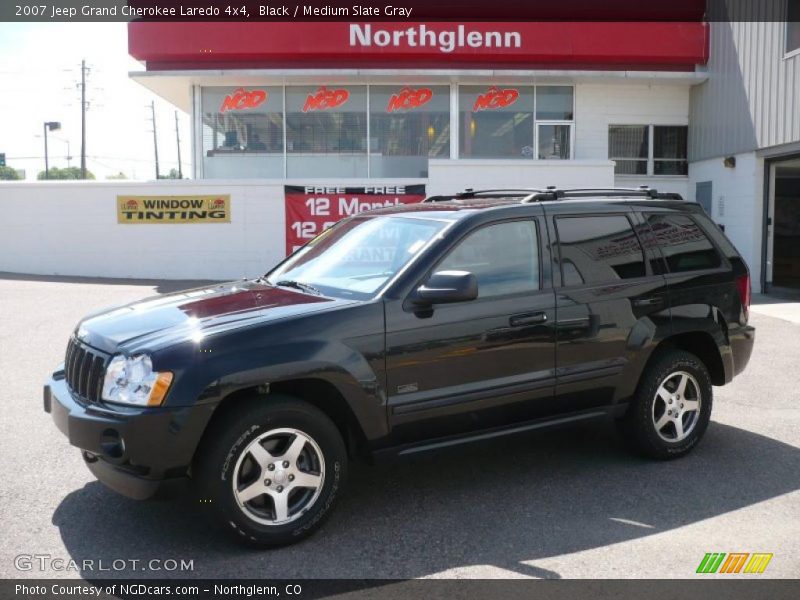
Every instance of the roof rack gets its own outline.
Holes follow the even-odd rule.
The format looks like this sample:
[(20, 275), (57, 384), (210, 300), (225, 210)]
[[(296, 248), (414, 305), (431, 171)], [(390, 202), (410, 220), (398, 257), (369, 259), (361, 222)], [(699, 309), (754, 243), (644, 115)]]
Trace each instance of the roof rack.
[(462, 199), (467, 199), (479, 197), (496, 197), (527, 196), (533, 193), (544, 192), (542, 190), (531, 188), (509, 188), (487, 189), (476, 190), (468, 188), (463, 191), (452, 195), (437, 195), (426, 198), (423, 202), (438, 202)]
[(655, 189), (644, 186), (636, 188), (581, 188), (559, 189), (554, 186), (549, 186), (545, 189), (528, 188), (492, 189), (474, 190), (470, 188), (453, 195), (442, 195), (429, 197), (423, 202), (436, 202), (484, 197), (509, 197), (518, 196), (522, 197), (521, 203), (528, 203), (540, 201), (551, 201), (570, 198), (613, 197), (639, 197), (663, 200), (683, 200), (682, 195), (675, 193), (660, 193)]

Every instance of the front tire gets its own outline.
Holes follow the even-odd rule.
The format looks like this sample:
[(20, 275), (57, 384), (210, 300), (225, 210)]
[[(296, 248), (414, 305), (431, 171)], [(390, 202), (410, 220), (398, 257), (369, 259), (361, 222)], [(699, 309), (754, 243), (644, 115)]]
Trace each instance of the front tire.
[(218, 520), (244, 542), (264, 547), (284, 546), (299, 541), (319, 528), (330, 513), (346, 480), (347, 454), (342, 437), (333, 422), (317, 408), (302, 400), (276, 394), (242, 401), (212, 425), (199, 450), (193, 466), (200, 503), (208, 506)]
[(647, 457), (663, 460), (681, 457), (690, 452), (702, 438), (709, 424), (712, 407), (713, 394), (710, 376), (704, 363), (693, 354), (680, 350), (669, 350), (660, 355), (644, 372), (631, 405), (619, 424), (624, 440), (634, 451)]

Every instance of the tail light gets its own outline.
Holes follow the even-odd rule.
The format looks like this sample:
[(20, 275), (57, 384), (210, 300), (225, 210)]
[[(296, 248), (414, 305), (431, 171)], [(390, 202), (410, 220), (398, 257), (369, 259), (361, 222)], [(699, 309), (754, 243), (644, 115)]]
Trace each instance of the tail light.
[(743, 309), (745, 317), (748, 317), (751, 300), (751, 283), (749, 273), (736, 278), (736, 284)]

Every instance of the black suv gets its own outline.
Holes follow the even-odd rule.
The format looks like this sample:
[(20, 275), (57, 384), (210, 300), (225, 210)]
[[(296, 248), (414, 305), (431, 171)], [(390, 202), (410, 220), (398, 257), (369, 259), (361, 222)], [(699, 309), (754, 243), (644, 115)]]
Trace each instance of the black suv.
[(627, 442), (643, 455), (663, 460), (687, 454), (705, 434), (712, 408), (712, 385), (724, 385), (747, 366), (755, 335), (748, 323), (750, 281), (747, 266), (729, 241), (697, 204), (650, 190), (547, 190), (469, 191), (449, 198), (435, 197), (418, 204), (376, 210), (340, 221), (262, 277), (157, 297), (86, 317), (68, 343), (65, 362), (45, 385), (44, 406), (96, 476), (115, 491), (145, 499), (164, 481), (189, 476), (202, 504), (244, 540), (263, 546), (294, 542), (316, 529), (329, 513), (344, 484), (349, 458), (409, 454), (560, 424), (612, 416)]

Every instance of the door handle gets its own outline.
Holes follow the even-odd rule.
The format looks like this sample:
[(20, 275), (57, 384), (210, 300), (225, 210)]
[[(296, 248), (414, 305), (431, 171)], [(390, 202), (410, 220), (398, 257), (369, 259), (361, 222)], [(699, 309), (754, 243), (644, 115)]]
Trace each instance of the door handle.
[(663, 299), (660, 297), (650, 297), (646, 298), (642, 298), (633, 300), (633, 307), (649, 307), (661, 305), (663, 303)]
[(537, 324), (541, 324), (547, 322), (547, 315), (543, 312), (538, 312), (536, 313), (528, 313), (511, 316), (509, 320), (510, 326), (515, 327)]

